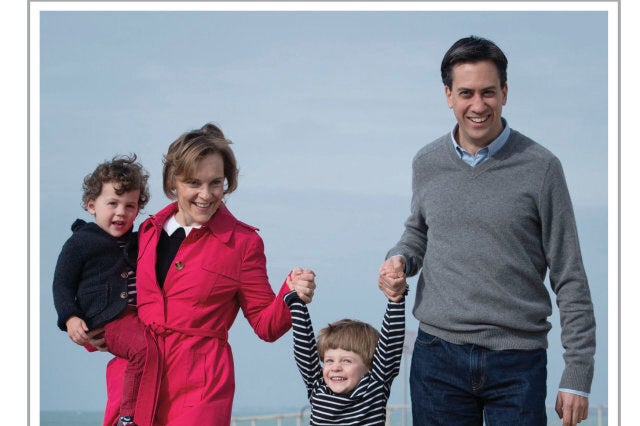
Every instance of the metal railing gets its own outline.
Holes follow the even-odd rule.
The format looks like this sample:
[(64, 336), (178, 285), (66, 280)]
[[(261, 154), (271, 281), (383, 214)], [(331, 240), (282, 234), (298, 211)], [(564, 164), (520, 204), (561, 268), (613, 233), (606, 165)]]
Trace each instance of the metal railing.
[[(231, 418), (231, 426), (303, 426), (308, 425), (310, 406), (305, 406), (297, 413), (287, 413), (237, 417)], [(409, 418), (411, 409), (411, 405), (389, 405), (387, 408), (387, 417), (386, 426), (405, 426), (410, 424)], [(596, 405), (589, 408), (589, 418), (581, 423), (580, 426), (604, 426), (608, 424), (606, 415), (608, 410), (607, 405)], [(548, 413), (548, 425), (561, 425), (560, 421), (555, 417), (555, 413)], [(553, 406), (548, 406), (547, 409), (553, 411)]]
[[(263, 415), (240, 417), (233, 417), (231, 420), (231, 426), (245, 425), (256, 426), (270, 425), (274, 424), (278, 426), (283, 426), (293, 424), (297, 426), (303, 426), (306, 418), (308, 423), (308, 419), (309, 415), (302, 412), (300, 413), (287, 413), (281, 414)], [(287, 422), (288, 419), (292, 419), (296, 422)]]

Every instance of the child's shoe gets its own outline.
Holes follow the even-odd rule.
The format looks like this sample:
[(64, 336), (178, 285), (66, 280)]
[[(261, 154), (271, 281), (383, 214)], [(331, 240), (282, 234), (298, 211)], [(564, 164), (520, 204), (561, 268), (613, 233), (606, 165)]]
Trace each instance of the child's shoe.
[(120, 417), (116, 425), (117, 426), (138, 426), (134, 423), (133, 418), (134, 417), (127, 416), (123, 416), (121, 417)]

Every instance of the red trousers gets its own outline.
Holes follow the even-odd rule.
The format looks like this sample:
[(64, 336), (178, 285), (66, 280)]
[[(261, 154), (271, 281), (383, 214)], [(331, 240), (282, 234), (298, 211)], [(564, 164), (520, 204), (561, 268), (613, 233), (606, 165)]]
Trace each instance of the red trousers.
[(134, 417), (135, 413), (135, 407), (142, 375), (145, 365), (147, 345), (145, 335), (145, 326), (139, 319), (135, 309), (127, 307), (127, 309), (115, 319), (104, 325), (104, 335), (105, 341), (110, 353), (128, 361), (127, 365), (124, 371), (123, 391), (120, 407), (120, 416), (129, 416)]

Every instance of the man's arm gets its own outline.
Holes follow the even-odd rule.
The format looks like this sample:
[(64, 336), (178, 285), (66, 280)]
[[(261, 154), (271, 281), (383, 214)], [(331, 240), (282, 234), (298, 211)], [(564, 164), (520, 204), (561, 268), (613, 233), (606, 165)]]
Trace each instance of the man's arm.
[[(412, 188), (413, 194), (411, 202), (411, 212), (408, 218), (405, 222), (405, 228), (399, 241), (386, 253), (386, 260), (382, 265), (380, 269), (380, 274), (379, 285), (397, 293), (406, 282), (403, 278), (407, 276), (413, 276), (417, 274), (422, 267), (424, 257), (426, 252), (428, 239), (427, 233), (428, 229), (421, 207), (422, 201), (416, 190), (423, 184), (417, 173), (418, 160), (416, 156), (413, 161), (412, 166)], [(391, 272), (395, 272), (399, 276), (393, 277)], [(395, 282), (390, 278), (396, 278)]]
[(588, 282), (582, 260), (572, 204), (560, 161), (555, 158), (549, 166), (541, 194), (540, 207), (542, 242), (549, 265), (549, 279), (556, 298), (560, 314), (562, 344), (565, 349), (564, 357), (565, 365), (556, 402), (555, 409), (562, 421), (563, 426), (573, 425), (587, 418), (589, 405), (588, 396), (592, 382), (595, 350), (595, 320)]
[(549, 267), (549, 280), (559, 308), (562, 344), (565, 349), (564, 355), (565, 365), (559, 388), (589, 393), (593, 376), (595, 347), (595, 320), (588, 282), (582, 260), (572, 204), (560, 162), (555, 158), (550, 162), (543, 184), (540, 199), (540, 214), (542, 242)]

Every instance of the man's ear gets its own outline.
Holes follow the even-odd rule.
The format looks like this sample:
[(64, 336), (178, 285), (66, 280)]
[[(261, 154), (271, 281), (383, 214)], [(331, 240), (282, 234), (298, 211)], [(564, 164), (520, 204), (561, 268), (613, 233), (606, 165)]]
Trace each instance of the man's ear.
[(451, 89), (447, 86), (445, 85), (444, 89), (447, 102), (448, 105), (451, 110), (453, 107), (452, 94)]
[(505, 106), (507, 102), (508, 86), (506, 82), (504, 86), (502, 89), (501, 89), (503, 93), (503, 98), (502, 105)]

